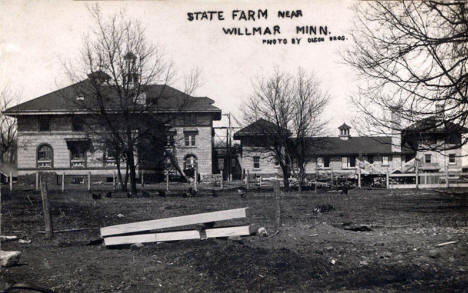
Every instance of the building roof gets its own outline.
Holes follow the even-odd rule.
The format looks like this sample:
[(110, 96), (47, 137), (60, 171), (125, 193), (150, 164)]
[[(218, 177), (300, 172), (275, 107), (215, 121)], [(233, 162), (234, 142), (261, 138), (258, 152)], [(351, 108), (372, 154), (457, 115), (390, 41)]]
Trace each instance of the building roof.
[(242, 137), (252, 136), (275, 135), (279, 133), (283, 133), (291, 136), (291, 132), (284, 128), (279, 127), (275, 124), (271, 122), (264, 119), (258, 119), (258, 120), (245, 127), (238, 131), (234, 135), (234, 139), (239, 139)]
[(409, 132), (414, 132), (435, 133), (468, 133), (468, 129), (462, 126), (449, 121), (445, 121), (435, 116), (429, 117), (418, 121), (405, 128), (404, 131)]
[(352, 128), (345, 123), (344, 123), (339, 127), (337, 128), (341, 130), (346, 129), (350, 129)]
[[(345, 140), (338, 137), (309, 137), (306, 142), (308, 149), (308, 155), (355, 155), (364, 154), (362, 155), (370, 154), (374, 155), (379, 154), (392, 154), (392, 144), (390, 136), (375, 137), (365, 136), (359, 137), (350, 137)], [(408, 149), (402, 148), (402, 153), (413, 153)]]
[[(81, 95), (85, 97), (85, 101), (96, 101), (92, 97), (94, 96), (91, 89), (93, 88), (91, 79), (87, 79), (52, 92), (34, 99), (12, 107), (4, 111), (5, 114), (12, 116), (34, 114), (60, 114), (82, 112), (86, 112), (90, 107), (84, 103), (77, 102), (77, 96)], [(181, 112), (207, 112), (216, 114), (216, 119), (221, 119), (221, 110), (213, 105), (214, 101), (207, 97), (193, 97), (167, 85), (155, 85), (147, 85), (142, 90), (148, 99), (152, 99), (154, 103), (157, 112), (170, 112), (174, 111)], [(104, 85), (99, 88), (105, 96), (109, 97), (108, 105), (112, 105), (112, 97), (118, 96), (116, 88)]]

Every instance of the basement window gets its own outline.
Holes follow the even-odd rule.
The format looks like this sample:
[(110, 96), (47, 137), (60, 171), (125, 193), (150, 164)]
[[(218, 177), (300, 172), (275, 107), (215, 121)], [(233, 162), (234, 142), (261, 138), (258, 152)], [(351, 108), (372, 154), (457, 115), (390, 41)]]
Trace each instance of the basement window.
[(71, 183), (74, 184), (84, 184), (85, 180), (83, 176), (78, 176), (80, 177), (73, 177)]
[(456, 164), (456, 158), (455, 154), (449, 154), (449, 164)]

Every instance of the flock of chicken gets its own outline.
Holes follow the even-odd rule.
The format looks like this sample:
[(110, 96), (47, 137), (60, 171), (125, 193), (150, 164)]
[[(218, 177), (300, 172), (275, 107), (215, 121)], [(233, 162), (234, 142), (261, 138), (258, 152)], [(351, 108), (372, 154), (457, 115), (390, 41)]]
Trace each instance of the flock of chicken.
[[(165, 190), (160, 190), (155, 193), (157, 194), (151, 194), (147, 191), (143, 190), (140, 194), (133, 194), (127, 191), (126, 195), (128, 198), (137, 197), (150, 197), (157, 196), (165, 198), (168, 196)], [(191, 187), (186, 190), (182, 194), (184, 198), (192, 197), (197, 195), (198, 191)], [(245, 187), (239, 187), (237, 190), (238, 195), (243, 199), (247, 199), (248, 191)], [(103, 198), (103, 194), (98, 192), (91, 192), (91, 196), (93, 200), (98, 200)], [(104, 194), (104, 198), (113, 198), (113, 192), (109, 191)], [(218, 197), (217, 190), (211, 190), (211, 195), (214, 197)]]

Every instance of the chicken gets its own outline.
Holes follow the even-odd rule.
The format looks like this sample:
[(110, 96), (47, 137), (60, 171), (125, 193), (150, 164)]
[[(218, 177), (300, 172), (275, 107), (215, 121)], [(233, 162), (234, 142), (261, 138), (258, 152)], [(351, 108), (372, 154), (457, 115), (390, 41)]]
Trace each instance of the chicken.
[(247, 190), (245, 187), (239, 187), (237, 191), (241, 198), (245, 199), (247, 196), (248, 191)]
[(95, 200), (101, 199), (102, 197), (100, 193), (92, 193), (92, 198)]

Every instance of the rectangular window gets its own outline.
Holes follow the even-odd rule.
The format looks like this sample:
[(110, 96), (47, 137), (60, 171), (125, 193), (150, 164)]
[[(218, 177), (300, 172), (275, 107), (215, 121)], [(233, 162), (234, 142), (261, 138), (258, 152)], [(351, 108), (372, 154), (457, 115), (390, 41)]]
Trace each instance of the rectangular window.
[(72, 180), (72, 184), (84, 184), (85, 180), (84, 177), (80, 176), (81, 177), (73, 177)]
[(50, 118), (48, 117), (40, 117), (39, 120), (39, 131), (50, 131)]
[(449, 154), (449, 164), (456, 164), (456, 155), (454, 154)]
[(329, 168), (330, 166), (330, 157), (324, 157), (323, 164), (323, 165), (325, 168)]
[(375, 163), (374, 162), (374, 157), (371, 155), (370, 154), (367, 158), (368, 162), (371, 164)]
[(382, 159), (382, 165), (389, 165), (389, 157), (387, 156), (383, 156)]
[(348, 166), (349, 162), (348, 157), (344, 156), (342, 158), (342, 167), (343, 169), (348, 168), (349, 164)]
[(425, 163), (431, 163), (431, 154), (425, 154)]
[(260, 168), (260, 157), (258, 156), (254, 156), (253, 159), (253, 167), (257, 169)]
[(349, 166), (351, 167), (355, 167), (356, 165), (356, 158), (355, 156), (351, 156), (350, 158), (350, 162)]
[(72, 130), (75, 131), (83, 131), (84, 127), (84, 123), (82, 119), (78, 117), (73, 117), (72, 120)]
[(107, 166), (115, 166), (116, 163), (115, 152), (108, 148), (106, 148), (104, 152), (104, 159), (103, 157), (104, 165)]
[(317, 160), (317, 167), (322, 168), (324, 167), (324, 158), (322, 157), (318, 157)]
[(196, 142), (196, 134), (192, 133), (185, 133), (185, 146), (195, 146)]
[(71, 149), (71, 167), (74, 168), (86, 167), (86, 154), (84, 150), (77, 148), (73, 149)]
[(175, 142), (174, 134), (169, 134), (167, 137), (167, 145), (169, 146), (173, 146)]

